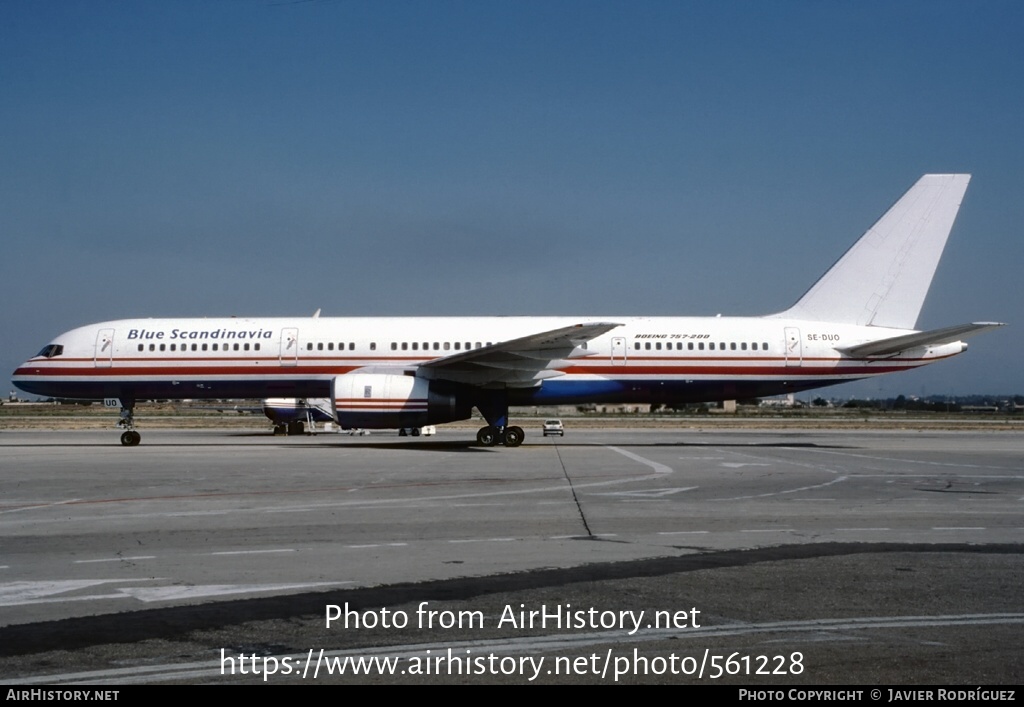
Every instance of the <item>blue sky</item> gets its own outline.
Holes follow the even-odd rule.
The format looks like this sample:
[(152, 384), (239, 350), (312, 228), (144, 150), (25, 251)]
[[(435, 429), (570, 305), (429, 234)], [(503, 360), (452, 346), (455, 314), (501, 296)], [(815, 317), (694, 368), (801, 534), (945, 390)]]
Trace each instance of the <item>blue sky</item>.
[(0, 4), (0, 244), (3, 254), (0, 366), (10, 371), (59, 332), (93, 321), (142, 316), (292, 315), (510, 314), (653, 315), (763, 314), (785, 309), (924, 172), (971, 172), (973, 179), (919, 324), (924, 329), (980, 319), (1010, 322), (1011, 327), (974, 339), (968, 355), (918, 372), (833, 389), (847, 395), (1024, 393), (1022, 281), (1024, 204), (1024, 4), (1017, 2), (347, 2), (186, 2), (6, 2)]

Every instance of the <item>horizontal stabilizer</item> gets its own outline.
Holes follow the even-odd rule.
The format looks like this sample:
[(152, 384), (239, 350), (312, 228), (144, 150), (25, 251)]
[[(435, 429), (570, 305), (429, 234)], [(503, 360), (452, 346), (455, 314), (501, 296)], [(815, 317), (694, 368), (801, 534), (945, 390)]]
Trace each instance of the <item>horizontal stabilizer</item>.
[(836, 347), (836, 350), (853, 357), (876, 356), (896, 354), (909, 349), (930, 345), (938, 345), (956, 342), (989, 330), (1004, 326), (1004, 323), (988, 322), (978, 322), (952, 326), (940, 329), (897, 336), (847, 347)]

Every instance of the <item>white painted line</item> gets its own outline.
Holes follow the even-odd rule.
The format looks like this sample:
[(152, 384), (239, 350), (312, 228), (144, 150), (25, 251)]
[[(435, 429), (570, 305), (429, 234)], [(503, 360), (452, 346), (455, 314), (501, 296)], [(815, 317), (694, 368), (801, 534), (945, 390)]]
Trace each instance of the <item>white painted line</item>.
[(590, 494), (600, 496), (618, 496), (637, 497), (656, 498), (696, 489), (697, 486), (689, 487), (668, 488), (613, 492), (605, 492)]
[(933, 527), (932, 530), (947, 531), (963, 531), (967, 530), (972, 531), (977, 531), (986, 530), (986, 527)]
[(628, 451), (613, 446), (605, 445), (605, 448), (609, 449), (640, 463), (650, 467), (657, 473), (664, 474), (669, 474), (673, 472), (673, 469), (663, 464), (650, 460)]
[(285, 553), (296, 552), (296, 549), (270, 549), (266, 550), (238, 551), (223, 551), (207, 553), (207, 554), (216, 556), (225, 555), (243, 555), (262, 554)]
[(28, 505), (16, 508), (4, 510), (0, 510), (0, 514), (15, 513), (30, 510), (37, 510), (75, 503), (81, 500), (80, 498), (74, 498), (61, 501), (52, 502), (52, 503)]
[(180, 586), (149, 588), (122, 588), (118, 590), (126, 595), (143, 602), (171, 601), (185, 599), (192, 600), (207, 597), (251, 593), (269, 592), (312, 588), (354, 583), (350, 581), (330, 582), (254, 585), (214, 585)]
[(779, 529), (746, 529), (739, 531), (746, 533), (763, 533), (786, 532), (796, 532), (795, 529), (787, 528), (781, 528)]
[(84, 560), (78, 560), (73, 562), (73, 564), (87, 564), (96, 563), (119, 562), (142, 560), (156, 559), (156, 556), (130, 556), (128, 557), (121, 557), (100, 559)]
[(711, 531), (701, 530), (695, 530), (693, 531), (664, 531), (656, 533), (659, 535), (678, 535), (701, 534), (707, 534)]

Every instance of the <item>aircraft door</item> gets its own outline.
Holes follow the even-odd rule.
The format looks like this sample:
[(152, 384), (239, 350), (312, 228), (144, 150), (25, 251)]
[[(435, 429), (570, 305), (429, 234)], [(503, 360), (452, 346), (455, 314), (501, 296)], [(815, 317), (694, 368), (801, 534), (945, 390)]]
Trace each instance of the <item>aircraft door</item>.
[(280, 347), (280, 363), (284, 366), (297, 366), (299, 344), (297, 328), (284, 328), (282, 331)]
[(103, 368), (112, 367), (113, 352), (114, 346), (114, 329), (105, 328), (99, 331), (96, 338), (95, 347), (94, 365), (98, 368)]
[(626, 341), (624, 337), (613, 337), (611, 341), (611, 362), (615, 365), (624, 365), (626, 361), (627, 353)]
[(785, 327), (785, 358), (787, 367), (799, 367), (802, 363), (802, 346), (799, 327)]

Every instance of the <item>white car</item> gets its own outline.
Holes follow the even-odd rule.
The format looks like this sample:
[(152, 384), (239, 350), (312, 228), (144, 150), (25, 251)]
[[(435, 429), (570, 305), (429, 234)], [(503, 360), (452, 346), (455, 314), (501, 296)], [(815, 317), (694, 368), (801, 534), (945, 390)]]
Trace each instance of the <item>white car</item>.
[(545, 420), (543, 426), (543, 436), (548, 436), (553, 435), (564, 436), (564, 427), (562, 421), (557, 419)]

